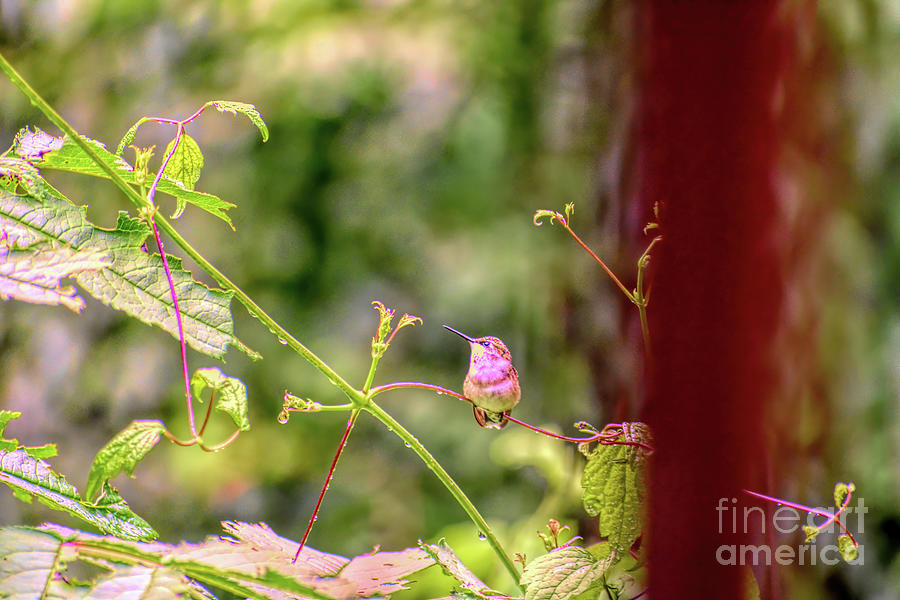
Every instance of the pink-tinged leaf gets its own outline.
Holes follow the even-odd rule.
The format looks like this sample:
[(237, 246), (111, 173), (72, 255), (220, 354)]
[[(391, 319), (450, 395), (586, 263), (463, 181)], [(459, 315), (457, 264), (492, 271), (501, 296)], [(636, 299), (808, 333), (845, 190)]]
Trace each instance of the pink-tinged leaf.
[(97, 580), (91, 590), (90, 596), (91, 600), (110, 600), (150, 598), (158, 598), (162, 600), (185, 598), (189, 597), (188, 593), (192, 586), (188, 578), (173, 569), (161, 566), (157, 567), (130, 566), (117, 569)]
[(26, 193), (38, 198), (44, 198), (50, 192), (51, 186), (44, 181), (38, 170), (26, 160), (10, 156), (1, 156), (0, 161), (0, 187), (14, 193), (18, 187)]
[[(281, 554), (290, 562), (296, 551), (298, 543), (289, 539), (279, 536), (265, 523), (252, 524), (239, 521), (225, 521), (221, 523), (226, 533), (258, 549), (272, 550)], [(298, 562), (306, 566), (316, 575), (325, 577), (338, 573), (349, 561), (346, 557), (322, 552), (305, 545)]]
[[(368, 596), (389, 594), (404, 589), (407, 582), (404, 577), (433, 565), (434, 561), (428, 554), (417, 548), (409, 548), (396, 552), (375, 552), (355, 557), (351, 560), (340, 556), (322, 553), (305, 545), (295, 565), (308, 570), (322, 578), (333, 577), (344, 584), (349, 584), (357, 596)], [(291, 563), (298, 544), (276, 535), (265, 523), (255, 524), (230, 521), (223, 523), (223, 527), (230, 533), (259, 551), (272, 551), (280, 554), (279, 562)], [(343, 585), (331, 592), (343, 591)]]
[[(16, 195), (0, 190), (0, 232), (5, 232), (12, 247), (24, 247), (43, 242), (77, 251), (98, 247), (112, 257), (111, 264), (102, 270), (82, 271), (75, 274), (76, 281), (83, 290), (114, 309), (121, 310), (146, 323), (159, 326), (178, 339), (179, 334), (171, 293), (160, 256), (142, 251), (141, 247), (151, 232), (146, 224), (121, 212), (115, 230), (97, 228), (86, 219), (84, 207), (77, 207), (52, 195), (40, 199), (29, 195)], [(230, 344), (253, 355), (234, 335), (230, 305), (232, 293), (209, 288), (193, 279), (177, 257), (169, 255), (168, 260), (171, 275), (177, 290), (185, 340), (194, 349), (217, 358), (223, 358)]]
[(229, 521), (223, 523), (224, 529), (241, 541), (251, 546), (258, 552), (272, 552), (278, 556), (272, 559), (286, 567), (298, 567), (327, 581), (333, 582), (325, 592), (335, 594), (343, 593), (347, 584), (353, 591), (355, 597), (391, 594), (405, 588), (407, 582), (404, 577), (434, 565), (434, 560), (419, 548), (409, 548), (396, 552), (375, 552), (355, 557), (351, 560), (337, 555), (326, 554), (305, 545), (296, 564), (291, 565), (298, 543), (276, 535), (265, 523), (255, 524)]
[(434, 560), (419, 548), (408, 548), (402, 551), (392, 552), (379, 552), (358, 556), (351, 560), (349, 564), (340, 571), (340, 578), (354, 582), (358, 592), (361, 596), (381, 595), (389, 594), (403, 590), (408, 582), (403, 577), (422, 570), (434, 564)]
[(224, 522), (225, 531), (233, 537), (210, 537), (200, 543), (167, 544), (131, 542), (107, 536), (99, 536), (57, 525), (46, 525), (42, 527), (68, 542), (78, 541), (77, 550), (89, 556), (92, 550), (116, 553), (118, 561), (131, 564), (154, 564), (163, 565), (202, 584), (226, 590), (244, 597), (250, 596), (270, 600), (291, 600), (302, 597), (348, 600), (364, 597), (379, 596), (403, 589), (405, 576), (433, 565), (434, 561), (418, 548), (394, 552), (376, 552), (350, 559), (305, 548), (298, 562), (291, 561), (299, 544), (275, 534), (267, 525), (236, 522)]
[(45, 132), (36, 126), (33, 132), (27, 128), (22, 129), (17, 133), (14, 143), (17, 154), (30, 161), (40, 160), (44, 154), (61, 148), (63, 144), (63, 138), (57, 137)]
[(106, 253), (94, 248), (75, 249), (67, 247), (55, 247), (45, 243), (23, 249), (11, 249), (4, 243), (0, 242), (0, 299), (13, 299), (36, 304), (64, 306), (77, 313), (85, 307), (84, 300), (77, 295), (74, 287), (61, 285), (61, 279), (86, 272), (102, 270), (112, 262)]
[(241, 102), (218, 100), (209, 102), (208, 101), (207, 106), (212, 105), (220, 112), (235, 114), (243, 114), (248, 117), (251, 121), (258, 129), (264, 142), (268, 141), (269, 133), (267, 127), (255, 105)]

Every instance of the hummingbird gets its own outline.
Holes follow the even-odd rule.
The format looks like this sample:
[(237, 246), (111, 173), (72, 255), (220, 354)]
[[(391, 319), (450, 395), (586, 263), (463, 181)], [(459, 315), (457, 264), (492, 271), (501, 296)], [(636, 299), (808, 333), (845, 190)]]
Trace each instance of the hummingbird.
[(469, 369), (463, 383), (463, 393), (473, 404), (474, 416), (479, 425), (485, 428), (502, 428), (508, 423), (507, 416), (520, 400), (521, 393), (518, 381), (518, 374), (511, 361), (511, 355), (505, 344), (499, 338), (491, 336), (472, 338), (444, 324), (446, 329), (458, 335), (469, 342), (471, 350)]

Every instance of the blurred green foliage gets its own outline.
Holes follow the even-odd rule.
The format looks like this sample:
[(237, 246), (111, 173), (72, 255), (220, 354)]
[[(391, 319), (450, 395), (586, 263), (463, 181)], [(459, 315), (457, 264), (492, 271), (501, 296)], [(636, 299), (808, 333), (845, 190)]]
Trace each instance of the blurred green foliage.
[[(439, 326), (444, 322), (476, 336), (497, 335), (507, 341), (520, 374), (524, 397), (515, 415), (562, 431), (581, 418), (597, 424), (639, 416), (638, 340), (620, 299), (589, 260), (557, 228), (532, 226), (533, 211), (577, 202), (573, 227), (632, 284), (634, 218), (628, 205), (629, 129), (634, 100), (633, 6), (623, 2), (504, 0), (493, 2), (312, 1), (192, 2), (49, 1), (0, 4), (0, 51), (80, 131), (113, 146), (140, 116), (184, 117), (211, 98), (256, 103), (271, 130), (266, 145), (246, 120), (210, 112), (188, 128), (207, 158), (197, 187), (239, 205), (230, 213), (238, 233), (191, 207), (176, 225), (186, 238), (297, 337), (355, 385), (363, 384), (377, 318), (371, 299), (424, 318), (424, 325), (402, 330), (381, 363), (375, 383), (417, 379), (460, 390), (469, 350)], [(805, 375), (773, 419), (773, 430), (792, 434), (779, 455), (798, 501), (815, 503), (831, 481), (852, 479), (872, 510), (863, 541), (872, 543), (863, 580), (853, 567), (789, 570), (791, 597), (814, 597), (824, 587), (845, 586), (863, 595), (895, 587), (900, 524), (898, 451), (900, 371), (900, 107), (897, 94), (900, 14), (890, 0), (834, 1), (812, 10), (796, 60), (810, 69), (810, 81), (797, 86), (807, 104), (786, 153), (802, 208), (787, 217), (805, 220), (792, 309), (818, 351), (796, 359)], [(168, 541), (202, 539), (225, 518), (267, 522), (281, 535), (300, 538), (344, 425), (344, 414), (293, 415), (287, 426), (276, 423), (284, 390), (322, 402), (341, 400), (335, 388), (265, 331), (235, 303), (236, 334), (266, 358), (255, 365), (233, 351), (223, 369), (247, 383), (253, 429), (224, 451), (212, 455), (163, 443), (138, 466), (135, 480), (116, 479), (124, 496)], [(162, 418), (176, 433), (185, 421), (176, 342), (91, 300), (81, 317), (56, 309), (0, 303), (0, 407), (24, 412), (11, 432), (26, 444), (59, 443), (54, 466), (81, 487), (97, 450), (134, 418)], [(551, 516), (578, 528), (580, 464), (574, 450), (510, 427), (500, 432), (478, 429), (466, 404), (407, 389), (382, 397), (382, 403), (430, 449), (484, 513), (511, 551), (537, 556), (543, 547), (535, 533)], [(353, 433), (309, 544), (349, 556), (378, 545), (391, 550), (444, 536), (477, 575), (502, 588), (506, 576), (448, 493), (396, 438), (364, 416)], [(83, 205), (94, 222), (109, 227), (126, 203), (107, 183), (54, 173), (50, 180)], [(11, 85), (0, 82), (0, 136), (9, 141), (23, 125), (49, 126)], [(0, 493), (0, 523), (19, 523), (59, 517)], [(173, 132), (145, 125), (135, 143), (164, 149)], [(441, 574), (429, 572), (415, 597), (447, 593)], [(809, 350), (801, 334), (786, 344), (790, 352)], [(215, 364), (190, 353), (191, 369)], [(578, 533), (593, 535), (586, 521)]]

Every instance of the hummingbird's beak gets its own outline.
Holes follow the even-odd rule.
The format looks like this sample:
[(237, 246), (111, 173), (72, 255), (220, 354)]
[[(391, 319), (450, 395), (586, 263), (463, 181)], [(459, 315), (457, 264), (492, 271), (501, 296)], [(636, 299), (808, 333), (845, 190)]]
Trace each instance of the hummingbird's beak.
[(471, 343), (476, 343), (475, 339), (472, 338), (468, 336), (453, 328), (446, 325), (443, 325), (444, 328), (458, 335), (464, 339)]

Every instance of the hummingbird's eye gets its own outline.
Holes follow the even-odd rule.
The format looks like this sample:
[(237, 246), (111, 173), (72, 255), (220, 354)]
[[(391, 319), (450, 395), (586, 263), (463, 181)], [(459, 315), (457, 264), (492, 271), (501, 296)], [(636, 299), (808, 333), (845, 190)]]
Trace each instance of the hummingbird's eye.
[(491, 343), (487, 341), (484, 341), (480, 342), (482, 346), (486, 348), (490, 348), (491, 347)]

